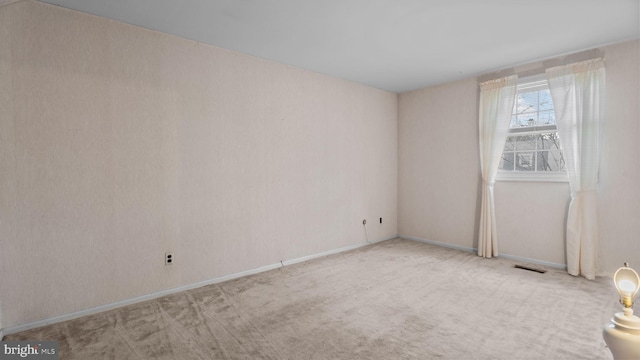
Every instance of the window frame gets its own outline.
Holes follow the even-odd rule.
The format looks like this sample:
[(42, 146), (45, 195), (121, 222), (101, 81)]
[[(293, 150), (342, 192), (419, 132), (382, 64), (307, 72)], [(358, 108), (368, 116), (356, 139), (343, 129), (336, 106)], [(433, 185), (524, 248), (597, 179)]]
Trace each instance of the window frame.
[[(555, 171), (543, 172), (533, 171), (529, 172), (521, 171), (510, 171), (498, 169), (496, 176), (496, 181), (512, 181), (535, 182), (569, 182), (567, 171)], [(538, 91), (549, 87), (544, 73), (539, 75), (522, 78), (518, 80), (517, 94), (527, 92)], [(529, 129), (509, 129), (507, 138), (513, 136), (537, 134), (544, 132), (557, 131), (557, 125), (540, 126)]]

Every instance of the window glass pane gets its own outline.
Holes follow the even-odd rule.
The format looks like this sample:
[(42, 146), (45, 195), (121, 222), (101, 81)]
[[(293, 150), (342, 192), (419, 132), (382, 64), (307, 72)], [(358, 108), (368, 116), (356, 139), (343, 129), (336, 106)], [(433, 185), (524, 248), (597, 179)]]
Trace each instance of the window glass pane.
[(515, 127), (532, 127), (536, 125), (537, 115), (537, 113), (524, 113), (526, 114), (521, 114), (517, 116), (517, 126)]
[(549, 89), (544, 87), (544, 81), (538, 81), (519, 85), (519, 92), (516, 96), (510, 121), (509, 135), (506, 140), (501, 160), (498, 168), (503, 171), (530, 173), (535, 172), (557, 172), (566, 171), (558, 134), (555, 129), (556, 122), (553, 104)]
[(506, 141), (505, 147), (504, 150), (505, 152), (509, 151), (513, 151), (515, 149), (515, 145), (514, 143), (515, 141), (513, 136), (509, 136)]
[(539, 91), (539, 105), (538, 110), (540, 111), (544, 111), (553, 110), (553, 105), (550, 93), (551, 92), (547, 89), (548, 90), (543, 90)]
[(517, 119), (517, 115), (512, 115), (510, 124), (510, 128), (516, 128), (521, 127), (518, 124)]
[(538, 94), (537, 90), (532, 92), (529, 92), (517, 94), (516, 103), (516, 114), (522, 114), (528, 112), (536, 112), (538, 104)]
[(512, 171), (514, 170), (514, 153), (512, 152), (504, 152), (502, 155), (501, 161), (499, 165), (499, 170), (503, 170)]
[(536, 148), (536, 135), (524, 135), (522, 136), (515, 136), (516, 142), (516, 150), (535, 150)]
[(539, 113), (538, 124), (538, 125), (542, 126), (549, 125), (556, 125), (555, 116), (555, 114), (553, 110), (549, 110), (547, 111), (542, 111)]
[(515, 165), (516, 171), (534, 171), (535, 167), (534, 158), (535, 152), (517, 152), (516, 155), (516, 163)]
[(547, 151), (539, 151), (537, 155), (537, 171), (565, 171), (565, 165), (561, 150), (549, 150)]
[(560, 149), (560, 144), (559, 137), (557, 132), (550, 132), (546, 133), (542, 133), (537, 136), (538, 143), (537, 144), (537, 149), (541, 150), (542, 149), (556, 149), (556, 150)]

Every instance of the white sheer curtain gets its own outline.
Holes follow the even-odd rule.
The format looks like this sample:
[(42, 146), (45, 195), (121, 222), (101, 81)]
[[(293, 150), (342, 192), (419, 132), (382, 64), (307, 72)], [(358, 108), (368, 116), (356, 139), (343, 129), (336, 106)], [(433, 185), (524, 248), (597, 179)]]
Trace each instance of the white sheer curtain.
[(517, 88), (517, 75), (485, 82), (480, 84), (479, 129), (480, 163), (483, 183), (482, 188), (481, 213), (479, 233), (478, 256), (489, 257), (498, 256), (494, 198), (494, 187), (495, 179), (507, 136)]
[(546, 71), (556, 116), (556, 122), (570, 183), (571, 199), (567, 217), (566, 234), (567, 268), (571, 275), (581, 275), (588, 279), (595, 279), (598, 238), (596, 188), (598, 178), (599, 160), (600, 124), (603, 119), (605, 75), (603, 62), (600, 58), (583, 62), (551, 68)]

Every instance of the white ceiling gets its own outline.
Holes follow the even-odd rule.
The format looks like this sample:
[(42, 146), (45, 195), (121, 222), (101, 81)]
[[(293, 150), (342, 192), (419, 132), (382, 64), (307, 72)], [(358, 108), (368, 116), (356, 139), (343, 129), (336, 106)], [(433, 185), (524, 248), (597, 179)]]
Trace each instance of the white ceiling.
[(401, 92), (489, 72), (534, 61), (640, 37), (640, 0), (326, 0), (44, 0), (46, 2), (237, 51), (394, 92)]

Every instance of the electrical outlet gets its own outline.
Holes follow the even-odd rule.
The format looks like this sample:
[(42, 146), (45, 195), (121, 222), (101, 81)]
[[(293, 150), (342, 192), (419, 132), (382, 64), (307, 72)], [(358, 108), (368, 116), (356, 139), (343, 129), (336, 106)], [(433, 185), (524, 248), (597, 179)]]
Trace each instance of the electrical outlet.
[(172, 265), (174, 261), (174, 258), (173, 253), (169, 252), (166, 252), (165, 255), (165, 265)]

